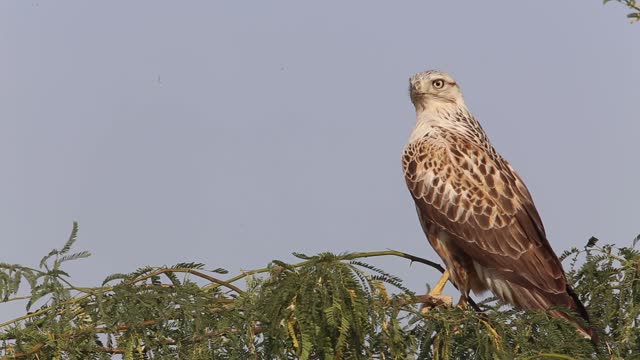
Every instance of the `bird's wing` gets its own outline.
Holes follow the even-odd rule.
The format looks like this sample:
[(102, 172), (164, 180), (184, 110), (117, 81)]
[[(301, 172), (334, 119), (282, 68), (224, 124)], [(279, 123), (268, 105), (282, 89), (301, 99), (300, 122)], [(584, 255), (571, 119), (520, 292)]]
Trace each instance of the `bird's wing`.
[(525, 287), (535, 286), (546, 292), (561, 293), (566, 292), (566, 281), (560, 262), (547, 241), (543, 225), (527, 188), (509, 164), (494, 153), (490, 153), (462, 137), (450, 134), (424, 138), (407, 146), (403, 158), (403, 164), (406, 182), (424, 221), (435, 224), (452, 234), (457, 246), (476, 262), (497, 276)]

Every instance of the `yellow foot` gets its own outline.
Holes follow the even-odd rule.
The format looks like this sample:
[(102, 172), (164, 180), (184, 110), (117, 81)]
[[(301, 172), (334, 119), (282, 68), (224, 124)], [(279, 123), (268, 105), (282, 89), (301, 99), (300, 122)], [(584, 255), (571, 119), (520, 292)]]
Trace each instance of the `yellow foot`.
[(437, 283), (434, 287), (429, 293), (429, 295), (439, 295), (441, 294), (444, 287), (449, 279), (450, 275), (448, 270), (446, 270), (442, 275), (438, 282)]
[(425, 313), (435, 306), (445, 305), (451, 307), (453, 303), (453, 297), (441, 294), (444, 287), (449, 279), (449, 272), (448, 270), (443, 273), (441, 277), (437, 283), (430, 292), (422, 297), (423, 305), (420, 312)]

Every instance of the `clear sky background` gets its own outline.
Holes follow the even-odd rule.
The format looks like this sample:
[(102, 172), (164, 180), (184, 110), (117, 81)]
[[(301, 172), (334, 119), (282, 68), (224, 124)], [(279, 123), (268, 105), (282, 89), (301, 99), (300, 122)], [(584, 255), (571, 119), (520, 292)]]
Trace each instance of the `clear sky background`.
[[(110, 273), (131, 271), (141, 266), (193, 261), (231, 270), (261, 268), (273, 259), (295, 261), (290, 252), (363, 251), (392, 248), (439, 261), (423, 236), (402, 175), (399, 157), (416, 119), (407, 91), (410, 74), (433, 68), (450, 72), (461, 85), (467, 104), (483, 125), (498, 150), (514, 165), (529, 186), (556, 252), (584, 244), (591, 235), (625, 246), (640, 232), (640, 120), (640, 24), (629, 25), (624, 6), (595, 0), (509, 2), (505, 1), (449, 2), (325, 1), (308, 2), (292, 1), (135, 1), (4, 1), (0, 3), (0, 212), (1, 261), (36, 266), (42, 255), (65, 242), (74, 219), (80, 222), (80, 238), (75, 249), (92, 251), (93, 256), (68, 267), (78, 285), (96, 285)], [(374, 262), (404, 279), (417, 292), (439, 275), (432, 269), (397, 258)], [(1, 320), (18, 310), (11, 304), (0, 304)]]

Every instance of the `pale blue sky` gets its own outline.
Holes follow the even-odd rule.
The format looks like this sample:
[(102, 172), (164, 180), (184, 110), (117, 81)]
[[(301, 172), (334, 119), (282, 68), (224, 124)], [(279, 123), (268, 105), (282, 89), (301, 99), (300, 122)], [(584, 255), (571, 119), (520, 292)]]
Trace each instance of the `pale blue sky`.
[[(626, 246), (640, 230), (640, 167), (638, 157), (640, 87), (640, 25), (629, 25), (624, 7), (597, 0), (502, 2), (398, 2), (299, 1), (244, 1), (103, 1), (4, 1), (0, 3), (0, 180), (0, 237), (4, 241), (0, 261), (35, 265), (46, 252), (63, 244), (75, 219), (81, 228), (77, 249), (87, 249), (95, 255), (69, 268), (79, 285), (95, 285), (110, 273), (131, 271), (141, 266), (195, 261), (235, 271), (265, 266), (273, 258), (292, 261), (291, 251), (311, 253), (396, 249), (436, 260), (421, 231), (401, 174), (400, 155), (415, 120), (407, 92), (409, 75), (432, 67), (450, 72), (461, 85), (469, 107), (479, 119), (496, 147), (520, 172), (532, 192), (556, 252), (583, 244), (591, 235)], [(375, 262), (403, 278), (417, 291), (437, 277), (435, 270), (401, 260)], [(15, 310), (0, 304), (1, 317)]]

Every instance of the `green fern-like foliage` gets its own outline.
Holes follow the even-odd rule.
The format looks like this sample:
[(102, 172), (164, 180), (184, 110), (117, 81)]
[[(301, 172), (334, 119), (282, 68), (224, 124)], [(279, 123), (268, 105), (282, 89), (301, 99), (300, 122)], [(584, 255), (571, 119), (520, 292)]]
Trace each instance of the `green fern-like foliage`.
[(421, 312), (421, 297), (403, 286), (401, 279), (367, 263), (368, 258), (383, 256), (398, 256), (442, 270), (439, 265), (421, 258), (395, 251), (338, 254), (324, 253), (314, 256), (295, 254), (297, 262), (272, 261), (267, 267), (249, 271), (224, 279), (225, 269), (208, 270), (204, 264), (180, 263), (170, 267), (143, 267), (132, 272), (109, 275), (100, 287), (77, 288), (63, 269), (64, 263), (87, 257), (87, 252), (72, 252), (78, 229), (74, 223), (72, 235), (61, 249), (50, 251), (37, 268), (0, 263), (0, 294), (5, 301), (23, 301), (27, 311), (25, 315), (0, 323), (0, 359), (21, 359), (206, 359), (640, 359), (640, 253), (633, 247), (599, 246), (597, 239), (591, 238), (584, 248), (567, 250), (562, 256), (569, 277), (589, 311), (601, 339), (597, 346), (579, 336), (573, 325), (542, 313), (515, 310), (490, 298), (477, 302), (477, 309), (438, 307)]
[(363, 272), (362, 264), (341, 261), (341, 257), (328, 253), (308, 258), (304, 266), (295, 269), (285, 264), (276, 264), (271, 270), (272, 276), (263, 283), (258, 304), (262, 310), (260, 322), (264, 327), (264, 348), (267, 353), (283, 357), (297, 357), (302, 359), (317, 358), (368, 358), (372, 354), (367, 348), (367, 344), (374, 343), (380, 345), (390, 341), (403, 339), (398, 336), (380, 336), (380, 330), (384, 328), (388, 319), (384, 305), (390, 301), (383, 282), (399, 282), (399, 280), (377, 269), (372, 273)]
[[(634, 23), (640, 21), (640, 3), (637, 2), (637, 0), (616, 0), (614, 1), (624, 5), (628, 8), (630, 12), (627, 14), (627, 18), (631, 19), (631, 22)], [(613, 1), (614, 0), (603, 0), (603, 3), (606, 4)]]

